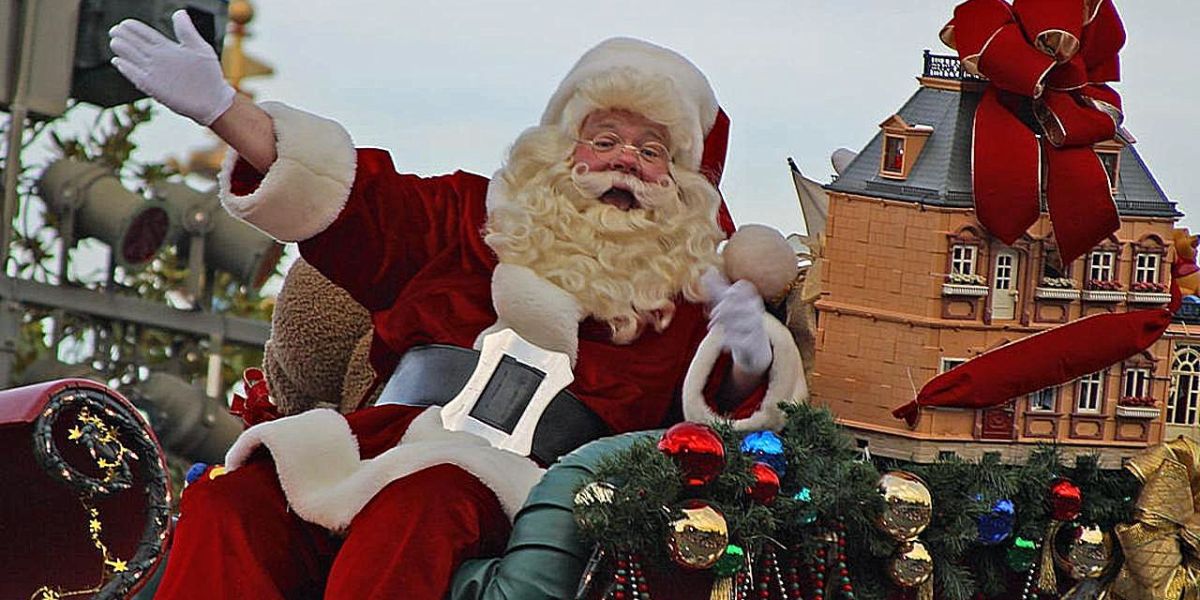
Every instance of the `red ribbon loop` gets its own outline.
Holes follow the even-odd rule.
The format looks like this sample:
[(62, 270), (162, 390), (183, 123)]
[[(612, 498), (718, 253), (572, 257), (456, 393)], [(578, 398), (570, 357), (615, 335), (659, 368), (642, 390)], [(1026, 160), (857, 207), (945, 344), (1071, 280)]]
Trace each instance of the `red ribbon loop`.
[(245, 398), (235, 392), (230, 410), (232, 414), (241, 417), (246, 427), (250, 427), (260, 423), (276, 419), (281, 416), (270, 397), (264, 373), (260, 368), (247, 368), (242, 375), (246, 394)]
[[(1119, 80), (1118, 51), (1125, 41), (1125, 31), (1111, 0), (1015, 0), (1013, 6), (1002, 0), (969, 0), (956, 7), (954, 17), (941, 34), (944, 41), (957, 50), (965, 70), (987, 77), (993, 88), (1006, 93), (988, 98), (986, 93), (974, 118), (973, 181), (976, 211), (981, 223), (1002, 241), (1012, 245), (1037, 219), (1029, 207), (1038, 205), (1041, 188), (1042, 157), (1045, 153), (1047, 206), (1063, 261), (1072, 261), (1118, 228), (1119, 220), (1106, 175), (1092, 149), (1093, 144), (1114, 138), (1121, 119), (1119, 96), (1102, 82)], [(1049, 145), (1038, 151), (1038, 134), (1018, 116), (1027, 112), (1030, 105)], [(1078, 158), (1079, 149), (1091, 153), (1091, 161)], [(1003, 96), (1012, 94), (1020, 99), (1015, 105)], [(1067, 156), (1051, 156), (1067, 150)]]

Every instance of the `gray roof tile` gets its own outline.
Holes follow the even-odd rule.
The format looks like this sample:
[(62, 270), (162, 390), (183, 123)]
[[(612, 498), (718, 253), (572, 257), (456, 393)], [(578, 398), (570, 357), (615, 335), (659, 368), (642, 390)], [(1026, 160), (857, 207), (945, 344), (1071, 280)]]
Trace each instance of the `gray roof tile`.
[[(933, 206), (970, 208), (973, 204), (970, 166), (973, 116), (979, 101), (979, 93), (935, 89), (921, 86), (897, 113), (911, 125), (930, 125), (934, 130), (905, 181), (885, 179), (879, 175), (883, 133), (879, 131), (838, 178), (826, 187), (830, 190), (895, 200), (916, 202)], [(1129, 145), (1122, 150), (1118, 190), (1114, 195), (1121, 215), (1176, 217), (1181, 215), (1159, 186), (1133, 146)]]

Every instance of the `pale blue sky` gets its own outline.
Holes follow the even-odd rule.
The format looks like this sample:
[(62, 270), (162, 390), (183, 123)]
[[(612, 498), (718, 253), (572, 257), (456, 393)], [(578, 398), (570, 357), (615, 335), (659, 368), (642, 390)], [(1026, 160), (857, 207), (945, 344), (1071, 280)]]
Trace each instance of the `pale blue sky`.
[[(571, 2), (518, 0), (403, 2), (254, 0), (258, 12), (246, 50), (276, 66), (276, 77), (245, 82), (260, 98), (281, 100), (343, 122), (358, 144), (390, 148), (398, 169), (432, 175), (461, 168), (489, 175), (498, 167), (505, 149), (523, 128), (535, 123), (556, 84), (583, 51), (610, 35), (630, 35), (675, 48), (706, 71), (732, 121), (732, 139), (723, 190), (738, 223), (763, 222), (786, 232), (801, 230), (801, 219), (785, 158), (792, 155), (806, 174), (825, 182), (832, 171), (828, 155), (842, 145), (857, 151), (915, 90), (923, 48), (949, 54), (936, 37), (956, 2), (920, 0), (715, 2), (710, 0)], [(1123, 1), (1117, 3), (1130, 35), (1122, 54), (1124, 80), (1117, 87), (1125, 98), (1126, 125), (1140, 141), (1137, 147), (1170, 198), (1191, 213), (1200, 170), (1195, 163), (1197, 74), (1194, 59), (1200, 55), (1196, 3), (1183, 0)], [(171, 115), (154, 121), (139, 138), (148, 158), (180, 153), (207, 143), (202, 129)]]

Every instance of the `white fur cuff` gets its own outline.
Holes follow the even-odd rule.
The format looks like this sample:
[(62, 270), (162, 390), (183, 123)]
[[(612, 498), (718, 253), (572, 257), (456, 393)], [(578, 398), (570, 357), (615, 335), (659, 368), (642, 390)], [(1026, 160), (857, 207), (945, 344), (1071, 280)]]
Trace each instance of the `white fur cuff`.
[(539, 481), (544, 471), (528, 458), (493, 448), (483, 439), (467, 433), (447, 431), (441, 427), (440, 408), (434, 407), (425, 411), (414, 420), (398, 445), (370, 460), (360, 460), (357, 442), (344, 417), (334, 410), (318, 409), (261, 424), (245, 431), (226, 455), (227, 468), (233, 470), (245, 463), (256, 448), (266, 446), (273, 456), (281, 486), (293, 511), (303, 519), (334, 531), (346, 531), (356, 514), (380, 491), (391, 482), (429, 467), (451, 463), (473, 475), (494, 492), (510, 520), (520, 510), (530, 489)]
[(283, 242), (303, 241), (325, 230), (336, 218), (347, 202), (356, 171), (356, 153), (349, 135), (338, 123), (276, 102), (265, 102), (260, 105), (272, 117), (277, 143), (277, 158), (265, 175), (258, 189), (247, 196), (236, 196), (230, 190), (230, 177), (238, 156), (232, 148), (228, 153), (219, 178), (221, 202), (229, 213)]
[[(770, 315), (764, 315), (764, 328), (772, 347), (773, 361), (767, 376), (767, 389), (759, 409), (749, 417), (732, 421), (733, 426), (737, 431), (778, 430), (782, 428), (786, 417), (782, 409), (784, 404), (805, 402), (808, 398), (807, 384), (803, 376), (803, 367), (801, 358), (790, 333), (784, 325)], [(720, 328), (713, 328), (700, 344), (685, 376), (682, 392), (684, 418), (688, 421), (708, 423), (725, 419), (710, 408), (704, 397), (704, 388), (723, 349)]]

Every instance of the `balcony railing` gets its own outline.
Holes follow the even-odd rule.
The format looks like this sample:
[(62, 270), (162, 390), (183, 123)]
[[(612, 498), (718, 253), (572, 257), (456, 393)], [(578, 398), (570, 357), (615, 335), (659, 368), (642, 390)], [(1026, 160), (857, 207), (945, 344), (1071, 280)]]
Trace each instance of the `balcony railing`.
[(1184, 302), (1174, 314), (1173, 321), (1193, 325), (1200, 325), (1200, 303)]
[(924, 50), (924, 68), (923, 73), (925, 77), (965, 81), (986, 81), (986, 79), (969, 73), (963, 70), (958, 57), (953, 55), (933, 55), (930, 50)]

